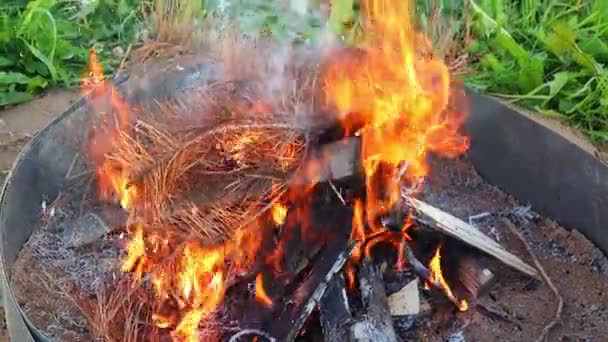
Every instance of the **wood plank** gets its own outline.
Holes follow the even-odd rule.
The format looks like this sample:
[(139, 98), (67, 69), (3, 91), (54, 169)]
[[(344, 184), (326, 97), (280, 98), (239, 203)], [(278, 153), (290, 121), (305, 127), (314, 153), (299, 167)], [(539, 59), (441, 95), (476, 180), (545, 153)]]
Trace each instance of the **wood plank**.
[(433, 222), (429, 222), (433, 227), (462, 241), (492, 256), (519, 271), (536, 279), (540, 279), (540, 275), (536, 269), (523, 261), (515, 255), (509, 252), (502, 246), (489, 237), (484, 234), (475, 227), (444, 211), (418, 199), (409, 197), (405, 199), (408, 204)]
[(382, 276), (376, 265), (366, 258), (362, 264), (359, 273), (359, 277), (362, 301), (366, 309), (366, 314), (351, 327), (351, 335), (355, 341), (392, 342), (397, 342), (397, 337), (394, 329)]

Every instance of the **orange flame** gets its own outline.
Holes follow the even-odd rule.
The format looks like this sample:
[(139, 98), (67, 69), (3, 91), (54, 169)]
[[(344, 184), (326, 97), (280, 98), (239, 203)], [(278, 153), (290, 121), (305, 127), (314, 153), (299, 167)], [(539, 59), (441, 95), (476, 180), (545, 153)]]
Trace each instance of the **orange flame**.
[(256, 299), (261, 303), (264, 305), (269, 307), (273, 305), (273, 303), (271, 299), (267, 294), (264, 288), (263, 283), (263, 278), (261, 273), (258, 273), (256, 277), (255, 286)]
[[(353, 254), (352, 261), (356, 262), (376, 244), (381, 241), (389, 241), (400, 249), (398, 268), (403, 264), (403, 244), (410, 239), (406, 231), (413, 224), (408, 216), (404, 222), (392, 222), (401, 225), (401, 236), (397, 237), (377, 222), (379, 217), (388, 213), (401, 199), (404, 185), (409, 186), (412, 193), (417, 192), (429, 170), (427, 159), (429, 152), (448, 157), (460, 156), (469, 148), (468, 139), (459, 133), (465, 115), (451, 106), (455, 101), (447, 65), (439, 58), (432, 55), (431, 43), (426, 37), (414, 30), (409, 1), (383, 0), (362, 0), (361, 4), (365, 17), (361, 49), (341, 50), (326, 60), (323, 84), (326, 101), (329, 106), (341, 114), (341, 122), (347, 133), (361, 137), (361, 162), (365, 173), (367, 193), (365, 203), (355, 202), (352, 238), (362, 242)], [(435, 261), (434, 275), (446, 293), (453, 297)], [(353, 268), (349, 265), (346, 273), (350, 284), (354, 278)], [(465, 301), (458, 308), (465, 309)]]
[(94, 50), (90, 49), (89, 69), (87, 77), (83, 78), (82, 92), (89, 97), (89, 103), (92, 108), (101, 112), (102, 117), (98, 118), (101, 126), (94, 130), (89, 143), (89, 154), (93, 162), (98, 163), (96, 174), (101, 199), (113, 200), (114, 196), (118, 197), (119, 202), (124, 209), (131, 205), (136, 192), (135, 187), (128, 187), (128, 176), (126, 166), (114, 161), (106, 159), (106, 154), (112, 150), (123, 138), (122, 134), (128, 134), (129, 126), (129, 109), (126, 103), (112, 86), (104, 82), (103, 68)]
[(129, 241), (127, 245), (127, 254), (126, 258), (123, 262), (121, 268), (122, 272), (130, 272), (137, 268), (136, 274), (138, 274), (137, 278), (139, 279), (141, 276), (141, 270), (143, 267), (143, 260), (145, 257), (145, 244), (143, 230), (143, 226), (137, 225), (135, 229), (135, 232), (132, 237)]
[[(356, 53), (346, 52), (348, 59), (341, 55), (329, 56), (323, 76), (324, 93), (328, 104), (341, 114), (341, 123), (348, 133), (361, 136), (361, 160), (365, 172), (367, 192), (366, 198), (355, 202), (352, 239), (367, 243), (354, 252), (353, 261), (359, 260), (364, 252), (383, 239), (382, 234), (387, 230), (377, 223), (378, 216), (386, 213), (400, 200), (402, 183), (418, 185), (428, 172), (427, 156), (430, 151), (445, 156), (456, 156), (465, 152), (469, 142), (458, 133), (463, 117), (450, 112), (450, 79), (447, 67), (440, 59), (430, 56), (431, 46), (427, 39), (414, 31), (407, 2), (392, 0), (362, 0), (362, 7), (366, 13), (364, 47)], [(133, 273), (139, 281), (147, 271), (159, 304), (177, 302), (179, 311), (172, 316), (154, 312), (153, 321), (158, 328), (171, 329), (174, 340), (199, 341), (199, 324), (216, 310), (224, 298), (230, 271), (244, 269), (255, 258), (262, 241), (262, 234), (252, 229), (239, 229), (231, 240), (217, 246), (205, 246), (190, 240), (181, 250), (168, 242), (168, 238), (149, 231), (143, 224), (132, 224), (129, 228), (129, 240), (121, 270)], [(137, 186), (128, 186), (131, 170), (120, 161), (106, 158), (109, 152), (118, 152), (130, 133), (130, 109), (113, 87), (104, 81), (103, 70), (95, 52), (91, 50), (89, 71), (82, 90), (92, 94), (90, 100), (93, 105), (110, 104), (112, 110), (102, 110), (101, 126), (92, 136), (89, 146), (90, 157), (97, 166), (96, 173), (100, 196), (107, 200), (116, 200), (135, 217), (139, 199)], [(439, 268), (440, 255), (438, 250), (430, 265), (434, 279), (448, 296), (454, 297)], [(255, 135), (243, 137), (233, 146), (238, 162), (246, 162), (245, 150)], [(272, 301), (265, 291), (262, 276), (257, 274), (255, 287), (257, 300), (264, 305), (272, 305)], [(287, 220), (287, 209), (282, 203), (271, 207), (272, 220), (279, 226)], [(310, 178), (310, 189), (319, 180), (312, 177), (320, 164), (309, 163), (303, 177)], [(295, 157), (295, 146), (287, 146), (281, 154), (288, 161)], [(154, 262), (170, 255), (175, 257), (176, 263), (170, 267)], [(409, 239), (406, 232), (411, 223), (407, 218), (398, 237), (401, 241)], [(294, 211), (294, 220), (305, 220), (307, 208)], [(303, 238), (308, 238), (308, 222), (301, 222)], [(354, 280), (354, 271), (349, 265), (349, 284)], [(278, 246), (275, 254), (281, 256), (284, 246)], [(461, 301), (459, 307), (466, 310), (467, 301)], [(305, 197), (310, 194), (305, 191), (294, 195)], [(279, 258), (270, 259), (278, 264)]]
[[(429, 151), (452, 157), (464, 153), (468, 147), (468, 141), (457, 132), (461, 124), (445, 117), (450, 93), (450, 79), (447, 66), (442, 60), (431, 56), (426, 56), (431, 49), (429, 40), (414, 31), (407, 2), (397, 1), (363, 0), (362, 4), (366, 14), (363, 39), (365, 47), (348, 58), (341, 56), (330, 60), (324, 80), (324, 87), (327, 101), (343, 115), (342, 124), (350, 132), (363, 124), (357, 132), (362, 138), (361, 158), (367, 179), (368, 195), (366, 209), (370, 226), (374, 225), (372, 221), (379, 214), (390, 208), (401, 196), (400, 183), (395, 181), (399, 166), (408, 163), (404, 178), (414, 184), (428, 173), (426, 158)], [(383, 180), (383, 184), (389, 188), (379, 191), (372, 180), (380, 175)], [(380, 173), (380, 166), (387, 166), (387, 172)]]
[(446, 295), (452, 302), (454, 302), (460, 311), (466, 311), (468, 308), (468, 302), (465, 300), (458, 301), (454, 295), (450, 287), (443, 276), (441, 268), (441, 256), (440, 252), (441, 246), (437, 248), (437, 249), (429, 265), (429, 269), (431, 272), (433, 281), (439, 284)]

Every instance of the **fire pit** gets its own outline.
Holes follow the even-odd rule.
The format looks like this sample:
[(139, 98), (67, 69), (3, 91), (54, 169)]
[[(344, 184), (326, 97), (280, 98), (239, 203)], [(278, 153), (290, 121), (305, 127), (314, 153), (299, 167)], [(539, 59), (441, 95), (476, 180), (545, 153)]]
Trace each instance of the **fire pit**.
[[(608, 168), (588, 151), (540, 121), (490, 98), (470, 93), (471, 111), (464, 120), (458, 91), (447, 93), (442, 64), (432, 59), (406, 65), (426, 73), (416, 81), (426, 90), (425, 101), (407, 97), (400, 88), (410, 81), (389, 62), (402, 61), (401, 51), (373, 50), (339, 50), (322, 69), (325, 96), (335, 101), (330, 109), (310, 106), (315, 116), (288, 121), (275, 110), (284, 105), (259, 100), (259, 91), (275, 83), (217, 82), (228, 69), (206, 61), (189, 67), (176, 63), (142, 81), (133, 79), (115, 89), (92, 68), (90, 93), (40, 133), (22, 151), (4, 187), (0, 215), (4, 298), (10, 335), (13, 341), (90, 340), (98, 336), (106, 340), (346, 341), (351, 340), (392, 341), (425, 338), (435, 341), (465, 337), (475, 340), (531, 340), (549, 334), (567, 339), (599, 339), (608, 329), (608, 283), (606, 279), (608, 242), (601, 232), (608, 215), (603, 209), (608, 186)], [(380, 117), (396, 103), (411, 117)], [(398, 38), (391, 27), (377, 27), (389, 38)], [(377, 87), (362, 86), (364, 76), (378, 82)], [(541, 214), (580, 231), (564, 229)], [(297, 93), (316, 100), (317, 92)], [(350, 112), (347, 116), (331, 116), (328, 112)], [(517, 197), (518, 202), (486, 181)], [(378, 100), (373, 106), (359, 98)], [(219, 119), (200, 114), (215, 113)], [(303, 107), (287, 107), (295, 112)]]

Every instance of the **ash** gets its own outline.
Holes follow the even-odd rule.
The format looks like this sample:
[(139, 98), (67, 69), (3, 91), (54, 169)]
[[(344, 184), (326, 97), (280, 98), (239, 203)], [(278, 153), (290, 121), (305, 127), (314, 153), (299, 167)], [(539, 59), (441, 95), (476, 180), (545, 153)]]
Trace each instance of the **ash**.
[(34, 324), (44, 332), (51, 341), (95, 341), (90, 324), (92, 315), (96, 314), (99, 293), (115, 281), (120, 271), (120, 250), (111, 238), (96, 242), (94, 245), (69, 249), (70, 241), (59, 234), (59, 227), (65, 222), (77, 216), (80, 210), (64, 203), (67, 197), (69, 203), (80, 203), (80, 201), (71, 201), (72, 196), (60, 196), (48, 209), (43, 203), (43, 213), (42, 226), (35, 231), (23, 247), (13, 268), (11, 279), (15, 296), (26, 314)]
[(37, 232), (28, 242), (24, 248), (33, 250), (33, 257), (37, 259), (41, 265), (49, 265), (62, 271), (63, 276), (57, 279), (57, 284), (66, 288), (71, 284), (75, 286), (86, 295), (93, 296), (106, 284), (108, 279), (112, 279), (120, 269), (119, 260), (120, 251), (112, 246), (107, 246), (96, 251), (82, 251), (75, 249), (68, 248), (70, 242), (53, 233), (43, 232)]

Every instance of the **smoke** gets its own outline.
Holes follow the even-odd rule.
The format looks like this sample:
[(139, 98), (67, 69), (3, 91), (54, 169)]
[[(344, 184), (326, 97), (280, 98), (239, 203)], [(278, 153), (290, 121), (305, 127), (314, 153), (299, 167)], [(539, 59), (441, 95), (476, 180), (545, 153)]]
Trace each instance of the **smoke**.
[(221, 66), (221, 82), (246, 81), (252, 84), (254, 94), (250, 101), (263, 104), (284, 115), (284, 119), (297, 125), (314, 126), (323, 120), (332, 118), (319, 118), (318, 114), (323, 111), (321, 65), (325, 57), (335, 49), (341, 47), (341, 42), (325, 22), (322, 11), (309, 5), (308, 1), (301, 0), (277, 1), (225, 1), (219, 4), (216, 11), (212, 12), (203, 33), (203, 42), (199, 46), (199, 54), (209, 56)]

